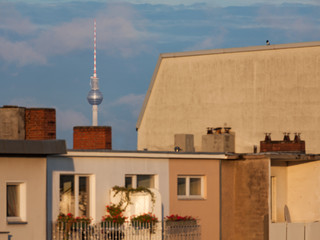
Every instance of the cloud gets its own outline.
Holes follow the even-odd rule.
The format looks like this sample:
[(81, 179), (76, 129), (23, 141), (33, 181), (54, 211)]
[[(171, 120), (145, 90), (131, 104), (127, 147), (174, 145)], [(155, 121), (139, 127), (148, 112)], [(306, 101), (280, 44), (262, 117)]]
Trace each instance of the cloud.
[(152, 35), (147, 32), (145, 28), (146, 22), (131, 5), (125, 4), (112, 4), (98, 14), (97, 21), (97, 30), (98, 44), (99, 48), (118, 55), (119, 53), (124, 57), (130, 57), (139, 54), (143, 52), (148, 51), (148, 46), (147, 42), (152, 39)]
[(130, 94), (119, 98), (113, 102), (109, 104), (109, 106), (114, 107), (124, 106), (125, 107), (129, 107), (130, 110), (133, 117), (138, 117), (142, 104), (144, 100), (145, 95), (143, 94), (138, 95), (134, 94)]
[(192, 46), (187, 48), (186, 51), (191, 51), (198, 50), (209, 49), (218, 48), (222, 46), (225, 41), (227, 33), (227, 30), (224, 28), (220, 27), (216, 32), (215, 34), (211, 34), (211, 36), (205, 36), (203, 40), (198, 42)]
[[(67, 54), (75, 51), (79, 51), (93, 48), (93, 18), (73, 18), (70, 22), (65, 22), (52, 26), (42, 26), (31, 23), (29, 19), (22, 16), (12, 5), (6, 4), (0, 4), (0, 56), (4, 61), (21, 65), (34, 64), (46, 64), (48, 57)], [(109, 54), (119, 55), (127, 58), (150, 50), (147, 43), (150, 38), (150, 36), (144, 28), (145, 20), (141, 18), (135, 9), (129, 4), (109, 4), (97, 14), (97, 45), (98, 51), (105, 51)], [(30, 35), (27, 37), (20, 36), (17, 41), (17, 36), (13, 34), (23, 35), (28, 34)], [(11, 34), (5, 34), (10, 31)]]
[(0, 3), (0, 30), (5, 31), (7, 31), (21, 35), (27, 35), (35, 33), (38, 28), (37, 25), (33, 24), (29, 19), (29, 18), (24, 17), (14, 8), (12, 4)]
[(0, 3), (0, 31), (3, 36), (0, 35), (0, 58), (1, 58), (8, 63), (16, 63), (20, 66), (28, 64), (46, 64), (46, 59), (43, 55), (39, 54), (29, 42), (24, 40), (17, 40), (17, 37), (13, 38), (7, 36), (23, 36), (28, 35), (35, 34), (38, 28), (35, 24), (31, 23), (29, 19), (23, 16), (14, 8), (12, 4)]
[(45, 56), (42, 55), (35, 51), (35, 49), (26, 42), (22, 41), (19, 42), (9, 41), (1, 37), (0, 38), (0, 57), (4, 60), (9, 63), (14, 63), (14, 62), (21, 66), (23, 65), (30, 64), (44, 64), (47, 62)]
[(135, 94), (131, 94), (121, 97), (113, 102), (112, 105), (129, 105), (133, 107), (136, 107), (137, 105), (141, 105), (144, 99), (144, 94), (137, 95)]
[(311, 11), (313, 6), (297, 6), (293, 5), (289, 7), (284, 5), (280, 6), (266, 5), (268, 6), (263, 6), (258, 9), (257, 13), (256, 21), (254, 21), (258, 24), (254, 27), (267, 28), (274, 30), (272, 31), (278, 30), (282, 31), (286, 37), (295, 41), (303, 41), (306, 36), (313, 38), (320, 38), (320, 28), (318, 23), (319, 19), (314, 17), (313, 15), (305, 14), (304, 11)]
[(31, 108), (56, 108), (57, 128), (60, 131), (72, 131), (73, 127), (76, 126), (86, 126), (90, 124), (90, 122), (88, 118), (82, 113), (71, 109), (66, 109), (64, 110), (58, 107), (54, 106), (48, 106), (47, 104), (32, 97), (28, 97), (24, 98), (16, 98), (11, 100), (7, 105), (10, 105)]
[(47, 106), (46, 106), (42, 103), (36, 99), (32, 97), (27, 97), (25, 98), (17, 98), (10, 100), (9, 104), (7, 105), (12, 105), (22, 107), (38, 108), (45, 107), (49, 107)]
[(68, 53), (77, 50), (85, 49), (89, 48), (92, 39), (93, 34), (91, 34), (93, 27), (93, 23), (92, 19), (82, 19), (78, 18), (80, 19), (75, 19), (70, 22), (64, 23), (58, 26), (50, 27), (41, 32), (37, 38), (31, 41), (33, 47), (43, 54), (45, 56), (59, 55)]
[(70, 131), (72, 130), (74, 126), (88, 126), (90, 123), (89, 119), (83, 114), (83, 113), (68, 109), (66, 110), (62, 110), (58, 108), (56, 108), (57, 127), (59, 131)]

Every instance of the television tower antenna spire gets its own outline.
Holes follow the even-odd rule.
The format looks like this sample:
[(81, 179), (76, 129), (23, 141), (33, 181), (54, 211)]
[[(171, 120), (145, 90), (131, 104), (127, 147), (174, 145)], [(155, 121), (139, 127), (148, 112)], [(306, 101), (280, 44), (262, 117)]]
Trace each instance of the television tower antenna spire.
[(87, 99), (90, 105), (92, 105), (92, 126), (97, 126), (98, 124), (98, 105), (102, 103), (103, 97), (102, 93), (100, 92), (98, 84), (99, 80), (96, 73), (96, 19), (94, 19), (94, 70), (93, 75), (90, 79), (91, 81), (91, 89), (88, 94)]

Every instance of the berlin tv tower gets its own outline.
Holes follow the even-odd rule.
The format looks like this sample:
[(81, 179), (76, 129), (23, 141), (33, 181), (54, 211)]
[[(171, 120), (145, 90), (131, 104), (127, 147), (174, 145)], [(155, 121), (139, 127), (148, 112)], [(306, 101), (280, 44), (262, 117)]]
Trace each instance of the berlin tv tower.
[(99, 80), (96, 73), (96, 19), (94, 19), (94, 72), (90, 79), (91, 81), (91, 89), (88, 94), (87, 99), (90, 105), (92, 105), (92, 126), (97, 126), (98, 124), (98, 105), (101, 104), (102, 100), (103, 100), (103, 96), (99, 89), (98, 82)]

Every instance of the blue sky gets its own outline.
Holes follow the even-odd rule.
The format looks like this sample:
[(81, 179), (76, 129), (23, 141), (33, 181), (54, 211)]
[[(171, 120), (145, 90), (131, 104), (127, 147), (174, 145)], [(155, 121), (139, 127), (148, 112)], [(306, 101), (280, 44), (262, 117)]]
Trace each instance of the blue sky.
[(320, 1), (241, 1), (200, 1), (195, 0), (147, 1), (138, 0), (120, 1), (6, 1), (0, 0), (0, 105), (15, 105), (31, 107), (54, 107), (57, 111), (57, 138), (68, 140), (68, 148), (72, 148), (72, 126), (91, 125), (91, 106), (87, 103), (86, 96), (90, 89), (89, 81), (93, 71), (93, 19), (97, 18), (97, 74), (100, 80), (100, 88), (105, 98), (99, 108), (99, 125), (111, 125), (113, 129), (113, 149), (131, 150), (136, 148), (136, 135), (135, 124), (156, 63), (160, 53), (169, 52), (264, 45), (268, 38), (272, 44), (277, 44), (320, 40)]

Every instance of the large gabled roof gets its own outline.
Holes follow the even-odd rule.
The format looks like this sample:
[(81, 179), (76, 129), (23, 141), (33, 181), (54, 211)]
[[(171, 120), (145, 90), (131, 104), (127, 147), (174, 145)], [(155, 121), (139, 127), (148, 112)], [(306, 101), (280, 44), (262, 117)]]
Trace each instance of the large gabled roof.
[(236, 48), (218, 49), (208, 50), (192, 51), (184, 52), (164, 53), (160, 54), (153, 74), (151, 80), (150, 84), (145, 97), (139, 116), (137, 121), (136, 128), (138, 130), (141, 124), (148, 102), (159, 70), (163, 58), (168, 58), (185, 57), (198, 56), (218, 54), (233, 53), (247, 52), (260, 51), (264, 51), (284, 49), (297, 48), (311, 47), (315, 47), (320, 46), (320, 41), (316, 41), (314, 42), (307, 42), (297, 43), (283, 44), (271, 45), (255, 46)]

